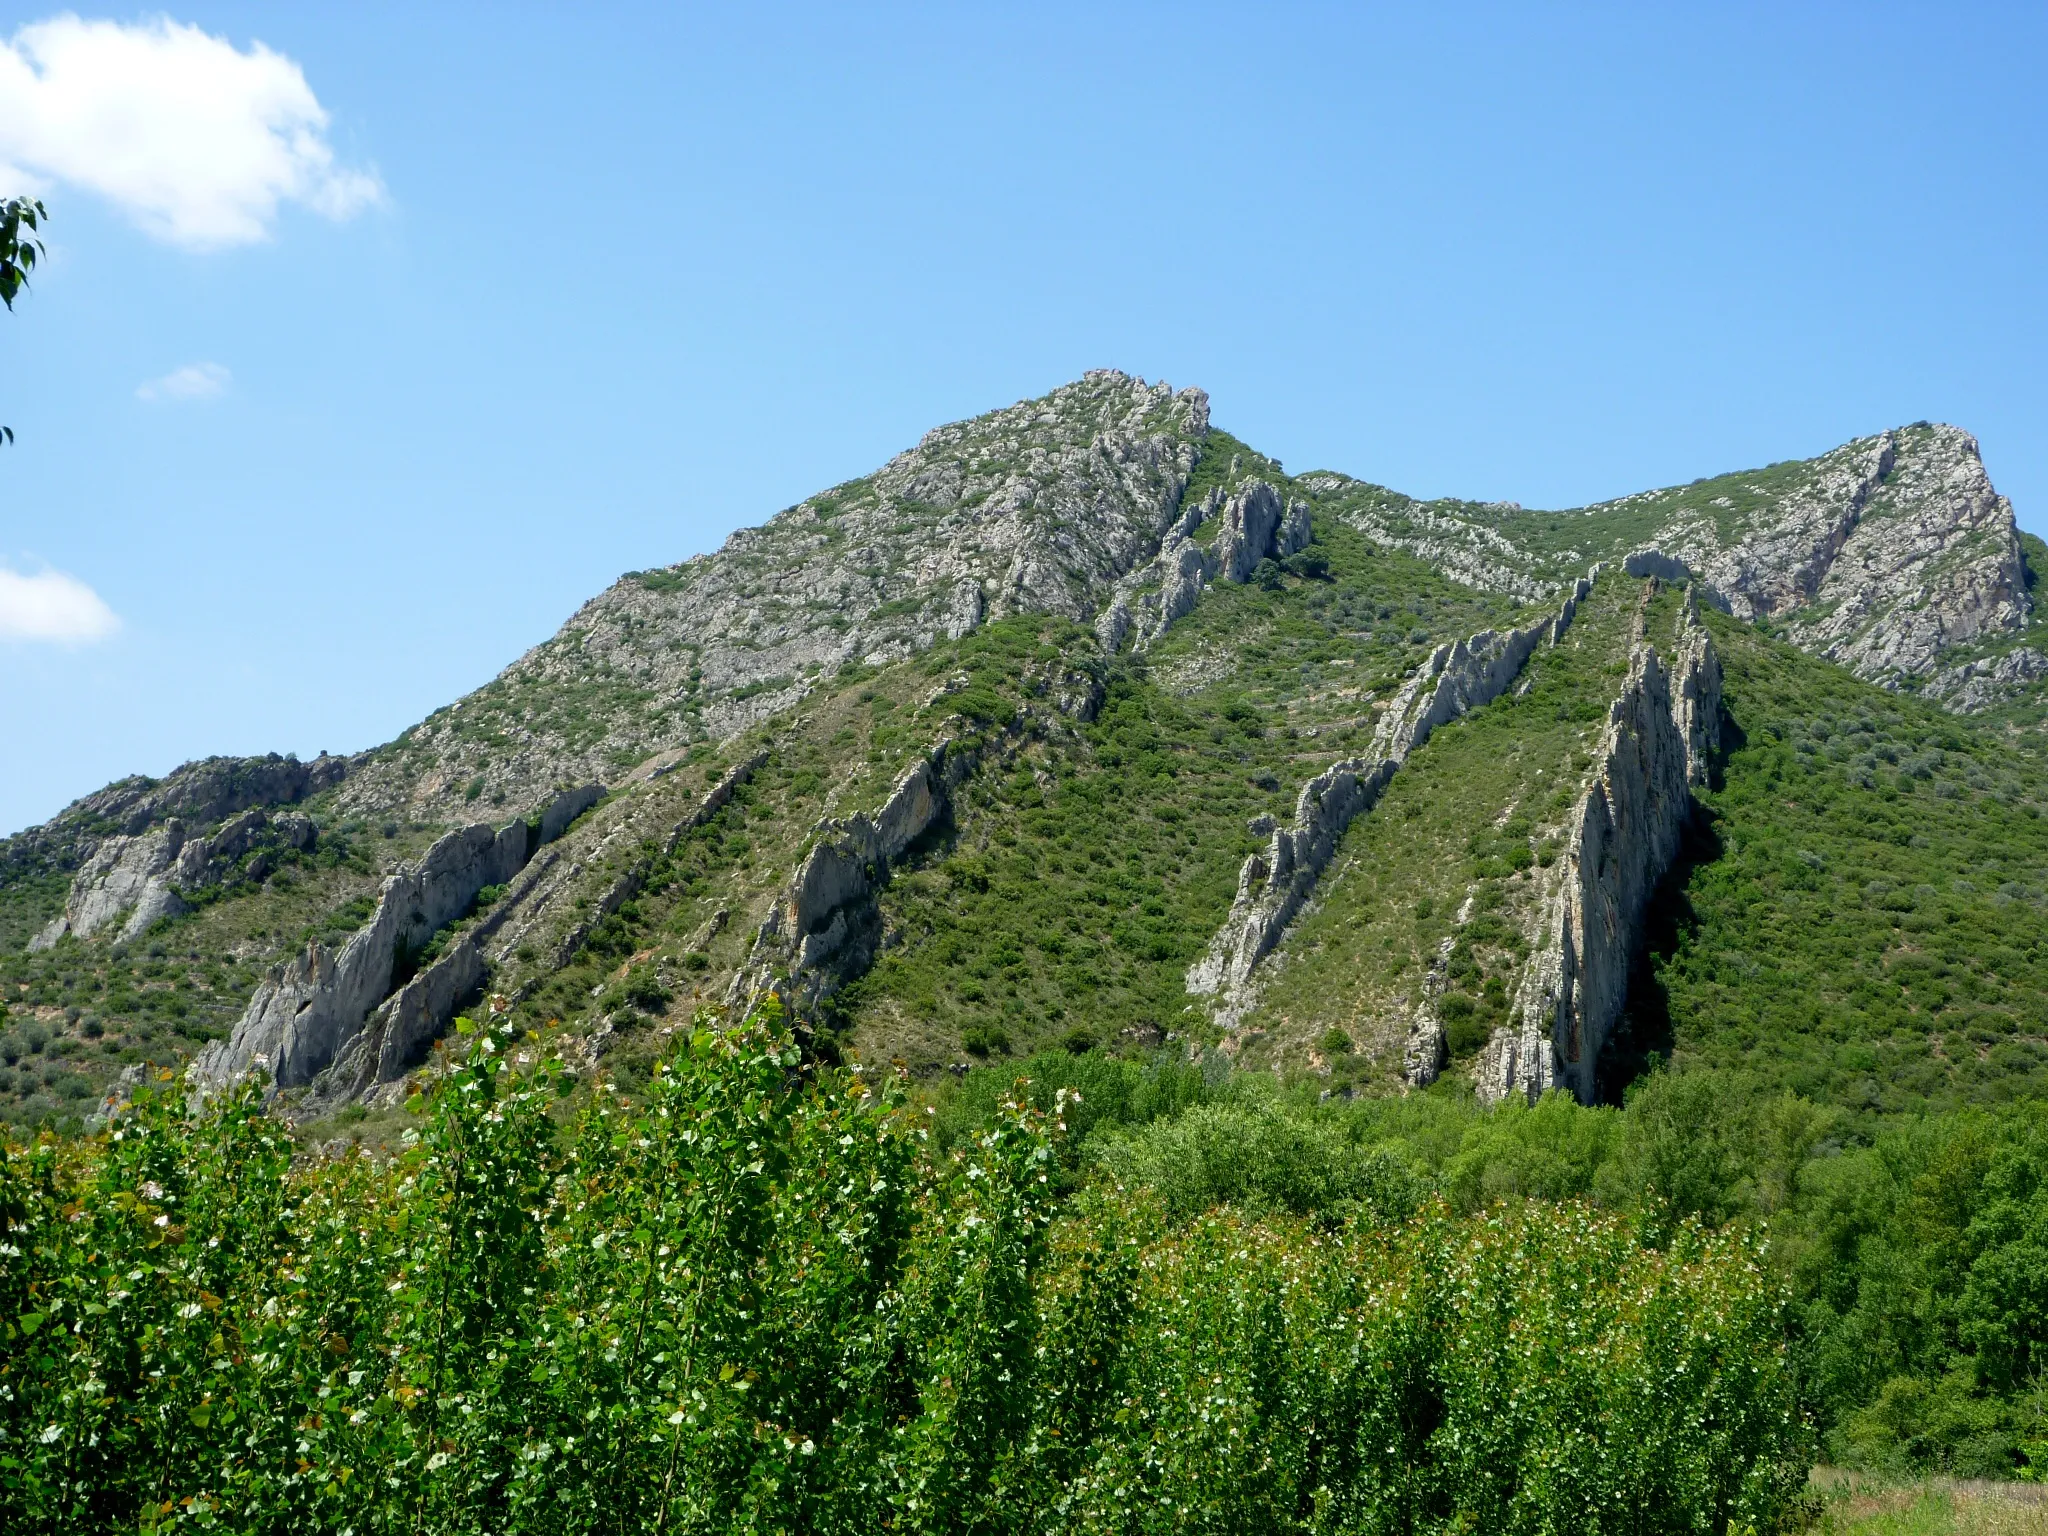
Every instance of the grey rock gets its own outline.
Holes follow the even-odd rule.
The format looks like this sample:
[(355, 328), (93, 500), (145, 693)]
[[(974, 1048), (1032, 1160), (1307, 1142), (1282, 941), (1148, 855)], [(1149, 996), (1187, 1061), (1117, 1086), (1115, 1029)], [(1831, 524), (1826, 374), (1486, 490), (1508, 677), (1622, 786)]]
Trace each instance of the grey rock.
[(193, 1074), (205, 1086), (222, 1085), (256, 1066), (266, 1067), (279, 1087), (303, 1086), (327, 1068), (394, 988), (402, 955), (420, 949), (436, 931), (463, 914), (483, 887), (507, 882), (526, 863), (528, 830), (522, 821), (498, 829), (476, 823), (439, 839), (420, 860), (386, 879), (371, 919), (334, 954), (316, 940), (294, 959), (272, 969), (226, 1041), (215, 1041), (194, 1061)]
[(1216, 548), (1217, 574), (1223, 579), (1239, 583), (1247, 580), (1260, 561), (1272, 554), (1285, 509), (1277, 491), (1264, 480), (1252, 480), (1241, 487), (1225, 502)]
[(153, 829), (131, 836), (117, 835), (104, 840), (76, 873), (64, 913), (29, 941), (30, 950), (49, 948), (67, 934), (86, 939), (126, 917), (120, 936), (131, 938), (162, 916), (176, 915), (184, 909), (184, 904), (169, 887), (167, 877), (175, 871), (187, 837), (183, 821), (174, 817)]
[(1944, 669), (1926, 684), (1922, 693), (1959, 712), (1977, 712), (2017, 698), (2048, 676), (2048, 656), (2035, 647), (2022, 645), (1999, 654), (1974, 659)]
[(870, 963), (880, 940), (880, 915), (875, 902), (894, 862), (950, 813), (950, 793), (976, 766), (976, 757), (943, 740), (905, 769), (878, 812), (821, 822), (814, 843), (758, 929), (747, 963), (733, 979), (727, 1001), (743, 1007), (773, 991), (801, 1015)]
[[(374, 815), (396, 805), (459, 807), (468, 785), (524, 802), (563, 777), (601, 778), (622, 755), (649, 758), (699, 739), (723, 740), (791, 706), (846, 662), (886, 663), (1010, 613), (1050, 613), (1115, 632), (1111, 609), (1119, 580), (1152, 560), (1181, 512), (1182, 493), (1209, 427), (1206, 396), (1104, 370), (1036, 400), (936, 430), (878, 471), (734, 534), (716, 554), (622, 579), (487, 687), (425, 721), (351, 777), (342, 797), (347, 810)], [(564, 702), (597, 671), (671, 706), (659, 712), (622, 711), (599, 740), (587, 740)]]
[(1595, 1098), (1595, 1064), (1625, 1000), (1629, 971), (1649, 900), (1676, 852), (1691, 805), (1691, 786), (1704, 777), (1703, 745), (1712, 739), (1706, 720), (1718, 721), (1720, 670), (1712, 645), (1689, 602), (1670, 675), (1651, 644), (1635, 645), (1627, 680), (1610, 710), (1590, 781), (1573, 810), (1565, 850), (1551, 870), (1536, 946), (1517, 988), (1510, 1020), (1483, 1048), (1474, 1076), (1481, 1102), (1496, 1103), (1517, 1092), (1533, 1099), (1553, 1088), (1567, 1088), (1588, 1104)]
[[(301, 849), (312, 846), (318, 832), (311, 819), (294, 813), (273, 817), (262, 805), (235, 809), (252, 794), (302, 792), (318, 782), (339, 759), (322, 759), (313, 764), (279, 759), (213, 759), (167, 794), (128, 805), (122, 824), (139, 830), (108, 835), (96, 845), (74, 876), (64, 912), (30, 940), (30, 950), (46, 949), (68, 934), (86, 940), (120, 921), (119, 939), (138, 937), (160, 918), (177, 916), (189, 909), (184, 895), (229, 878), (242, 858), (260, 844)], [(156, 814), (171, 802), (192, 807), (199, 813), (229, 811), (228, 820), (210, 837), (192, 835), (183, 816)], [(260, 860), (245, 874), (260, 880), (270, 867)]]
[(1374, 806), (1395, 773), (1436, 728), (1499, 697), (1510, 686), (1540, 643), (1556, 644), (1591, 586), (1584, 578), (1574, 584), (1556, 615), (1502, 635), (1489, 630), (1436, 650), (1404, 686), (1384, 716), (1368, 755), (1335, 763), (1302, 785), (1291, 826), (1270, 828), (1269, 847), (1245, 860), (1231, 910), (1203, 955), (1187, 973), (1186, 986), (1192, 995), (1215, 998), (1213, 1017), (1233, 1028), (1256, 1002), (1255, 973), (1309, 899), (1351, 822)]
[[(1105, 650), (1115, 651), (1129, 634), (1135, 649), (1145, 649), (1194, 608), (1207, 584), (1215, 580), (1242, 582), (1267, 558), (1283, 557), (1308, 544), (1312, 532), (1308, 504), (1298, 500), (1283, 505), (1280, 495), (1268, 482), (1256, 479), (1244, 482), (1227, 495), (1217, 486), (1168, 528), (1155, 558), (1121, 580), (1096, 631)], [(1206, 548), (1194, 540), (1195, 532), (1212, 519), (1221, 520), (1215, 542)]]
[[(445, 835), (418, 860), (386, 879), (371, 919), (335, 953), (313, 940), (301, 954), (270, 971), (226, 1040), (209, 1044), (194, 1061), (191, 1074), (202, 1089), (216, 1088), (257, 1067), (266, 1068), (279, 1088), (309, 1084), (338, 1062), (376, 1016), (371, 1043), (349, 1059), (350, 1089), (366, 1070), (378, 1081), (389, 1062), (413, 1059), (422, 1042), (443, 1030), (454, 1009), (484, 979), (476, 942), (507, 920), (513, 908), (503, 901), (429, 969), (400, 989), (399, 972), (405, 956), (419, 951), (436, 932), (466, 913), (484, 887), (506, 885), (525, 868), (540, 841), (524, 820), (496, 828), (478, 823)], [(563, 827), (603, 792), (586, 785), (554, 797), (538, 816), (538, 827)], [(378, 1009), (396, 991), (392, 1008)]]
[(603, 799), (605, 791), (601, 784), (594, 782), (560, 792), (544, 810), (540, 819), (539, 842), (544, 845), (556, 841), (576, 819)]
[[(729, 767), (685, 816), (666, 827), (644, 825), (642, 816), (626, 815), (605, 831), (582, 859), (543, 858), (494, 908), (491, 932), (501, 935), (492, 946), (493, 957), (500, 963), (529, 937), (538, 934), (551, 911), (574, 890), (587, 868), (627, 849), (637, 849), (651, 834), (659, 838), (660, 857), (672, 854), (683, 838), (722, 809), (769, 759), (763, 750)], [(551, 964), (555, 969), (567, 964), (603, 920), (643, 889), (656, 855), (629, 857), (623, 869), (557, 941)]]
[[(1947, 652), (2020, 637), (2032, 612), (2011, 506), (1989, 483), (1975, 438), (1953, 427), (1921, 424), (1850, 442), (1810, 462), (1730, 477), (1732, 495), (1676, 486), (1582, 509), (1583, 543), (1559, 554), (1531, 537), (1539, 528), (1556, 533), (1555, 513), (1534, 524), (1519, 509), (1452, 502), (1421, 503), (1337, 475), (1319, 474), (1302, 483), (1342, 505), (1342, 516), (1377, 541), (1413, 552), (1456, 580), (1529, 600), (1546, 594), (1589, 554), (1621, 559), (1631, 575), (1695, 582), (1701, 599), (1742, 619), (1783, 621), (1791, 641), (1888, 687), (1936, 675)], [(1984, 707), (1995, 689), (1968, 690), (1962, 677), (1935, 694), (1952, 708)], [(1655, 529), (1647, 547), (1636, 541), (1646, 520)]]
[(1289, 500), (1275, 539), (1275, 556), (1285, 558), (1305, 548), (1311, 540), (1312, 534), (1310, 508), (1307, 502), (1297, 498)]

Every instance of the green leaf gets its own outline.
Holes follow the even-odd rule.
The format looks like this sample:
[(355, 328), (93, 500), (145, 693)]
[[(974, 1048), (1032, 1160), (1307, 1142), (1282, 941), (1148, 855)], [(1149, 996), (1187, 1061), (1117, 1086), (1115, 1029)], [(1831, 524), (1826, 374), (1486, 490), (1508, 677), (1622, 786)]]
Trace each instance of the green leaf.
[(474, 1034), (476, 1028), (475, 1022), (466, 1016), (459, 1016), (455, 1021), (455, 1028), (458, 1033), (464, 1035)]
[(46, 1319), (45, 1314), (31, 1312), (22, 1314), (18, 1319), (18, 1326), (24, 1336), (33, 1336), (39, 1329)]

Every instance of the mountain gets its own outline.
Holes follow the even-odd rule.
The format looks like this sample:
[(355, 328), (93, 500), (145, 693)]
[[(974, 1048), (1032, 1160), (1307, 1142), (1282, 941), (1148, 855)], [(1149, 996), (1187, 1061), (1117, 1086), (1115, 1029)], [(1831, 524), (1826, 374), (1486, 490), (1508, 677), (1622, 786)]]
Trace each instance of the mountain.
[(213, 1085), (260, 1065), (299, 1119), (388, 1113), (457, 1011), (487, 992), (533, 1023), (557, 1017), (629, 1088), (678, 1020), (775, 991), (796, 1007), (815, 1053), (939, 1074), (1057, 1043), (1076, 1053), (1185, 1050), (1353, 1095), (1469, 1091), (1492, 1103), (1554, 1087), (1611, 1098), (1651, 1059), (1743, 1069), (1863, 1117), (2048, 1091), (2043, 640), (2031, 590), (2040, 558), (1961, 430), (1918, 422), (1799, 460), (1565, 512), (1411, 497), (1331, 471), (1296, 475), (1211, 423), (1205, 395), (1102, 371), (1034, 400), (936, 431), (871, 475), (816, 495), (686, 564), (626, 575), (493, 681), (377, 749), (350, 758), (213, 760), (108, 787), (0, 846), (0, 1105), (17, 1124), (84, 1116), (158, 1066), (190, 1062)]

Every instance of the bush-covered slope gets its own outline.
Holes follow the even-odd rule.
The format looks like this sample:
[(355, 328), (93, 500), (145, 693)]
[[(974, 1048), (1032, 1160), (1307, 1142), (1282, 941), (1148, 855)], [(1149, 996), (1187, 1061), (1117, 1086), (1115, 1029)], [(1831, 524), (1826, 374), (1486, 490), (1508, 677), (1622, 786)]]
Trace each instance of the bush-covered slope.
[[(1638, 1521), (1780, 1514), (1810, 1426), (1836, 1459), (2000, 1475), (2048, 1463), (2048, 1200), (2039, 1106), (2048, 1094), (2048, 779), (2030, 670), (2040, 625), (2021, 542), (1962, 433), (1914, 426), (1824, 456), (1569, 513), (1421, 502), (1327, 472), (1298, 476), (1214, 428), (1198, 396), (1107, 375), (952, 429), (690, 566), (633, 575), (490, 687), (283, 799), (313, 835), (220, 864), (145, 933), (110, 922), (31, 951), (125, 839), (225, 837), (237, 786), (299, 765), (221, 760), (114, 786), (0, 849), (0, 1119), (65, 1135), (9, 1156), (6, 1219), (36, 1232), (35, 1269), (0, 1269), (0, 1400), (14, 1416), (0, 1474), (76, 1527), (176, 1508), (368, 1529), (485, 1523), (758, 1499), (763, 1522), (1125, 1528), (1192, 1506), (1247, 1528), (1599, 1527), (1619, 1499), (1665, 1489)], [(312, 974), (370, 920), (388, 876), (456, 828), (528, 819), (595, 773), (604, 797), (392, 963), (393, 988), (480, 942), (495, 1041), (562, 1051), (544, 1097), (503, 1101), (504, 1121), (411, 1088), (497, 1082), (458, 1036), (357, 1100), (296, 1084), (269, 1102), (299, 1125), (291, 1147), (238, 1096), (200, 1130), (158, 1104), (91, 1140), (89, 1116), (231, 1030), (261, 977), (303, 955)], [(1559, 1098), (1480, 1109), (1481, 1052), (1548, 944), (1537, 921), (1568, 867), (1640, 643), (1671, 659), (1687, 629), (1678, 559), (1697, 576), (1721, 676), (1719, 741), (1676, 862), (1656, 890), (1596, 1109)], [(1355, 818), (1231, 1010), (1189, 982), (1321, 774), (1374, 761), (1462, 639), (1559, 616), (1559, 581), (1629, 553), (1649, 580), (1609, 562), (1558, 639), (1443, 716)], [(805, 965), (794, 1043), (716, 1035)], [(742, 1101), (762, 1130), (708, 1162), (662, 1138)], [(1447, 1029), (1448, 1069), (1421, 1090), (1403, 1041), (1425, 996)], [(1724, 1402), (1750, 1437), (1699, 1442), (1685, 1412)], [(1564, 1295), (1596, 1296), (1602, 1331), (1567, 1346)], [(1020, 1077), (1065, 1134), (999, 1103)], [(121, 1413), (80, 1393), (115, 1370)], [(1106, 623), (1127, 598), (1167, 626)], [(902, 1105), (871, 1090), (903, 1065)]]
[(2048, 1095), (2048, 778), (2033, 739), (1948, 715), (1916, 699), (1879, 690), (1736, 622), (1709, 615), (1726, 672), (1728, 749), (1716, 781), (1700, 794), (1705, 809), (1688, 861), (1660, 903), (1656, 959), (1634, 991), (1632, 1050), (1673, 1054), (1680, 1063), (1743, 1068), (1807, 1096), (1872, 1114)]

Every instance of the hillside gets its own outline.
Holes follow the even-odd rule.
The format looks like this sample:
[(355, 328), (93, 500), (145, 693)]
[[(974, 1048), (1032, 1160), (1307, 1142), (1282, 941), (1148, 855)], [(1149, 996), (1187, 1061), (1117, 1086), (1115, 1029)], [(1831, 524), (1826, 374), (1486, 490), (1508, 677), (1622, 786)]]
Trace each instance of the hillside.
[[(1965, 433), (1919, 423), (1794, 462), (1563, 513), (1410, 498), (1330, 471), (1294, 475), (1209, 423), (1205, 396), (1106, 373), (956, 427), (684, 565), (626, 576), (488, 686), (356, 759), (216, 761), (113, 786), (0, 847), (0, 924), (11, 1021), (0, 1103), (20, 1123), (89, 1112), (117, 1075), (207, 1054), (217, 1080), (262, 1059), (315, 1112), (398, 1087), (463, 1001), (489, 986), (530, 1018), (564, 1018), (627, 1068), (654, 1048), (650, 1022), (780, 988), (831, 1053), (933, 1071), (1049, 1044), (1141, 1052), (1177, 1039), (1248, 1065), (1376, 1093), (1447, 1076), (1497, 1093), (1554, 1081), (1613, 1096), (1648, 1057), (1731, 1064), (1871, 1113), (2038, 1092), (2044, 1033), (2037, 972), (2044, 861), (2027, 547)], [(1621, 886), (1584, 870), (1588, 835), (1625, 856)], [(1585, 954), (1589, 900), (1615, 937)], [(1711, 681), (1715, 699), (1655, 703)]]
[[(681, 1164), (628, 1171), (607, 1117), (693, 1093), (689, 1116), (767, 1115), (790, 1167), (836, 1167), (820, 1136), (854, 1124), (896, 1171), (868, 1214), (944, 1260), (876, 1249), (878, 1296), (914, 1309), (935, 1263), (972, 1265), (965, 1162), (1002, 1145), (1029, 1289), (1002, 1303), (1053, 1332), (1111, 1251), (1178, 1280), (1130, 1291), (1132, 1311), (1088, 1322), (1172, 1403), (1200, 1394), (1158, 1320), (1190, 1305), (1236, 1308), (1273, 1273), (1318, 1275), (1286, 1327), (1357, 1314), (1343, 1265), (1425, 1289), (1495, 1250), (1494, 1200), (1552, 1202), (1515, 1214), (1514, 1252), (1566, 1254), (1608, 1293), (1733, 1297), (1741, 1328), (1649, 1343), (1623, 1307), (1613, 1360), (1684, 1345), (1708, 1395), (1727, 1338), (1766, 1339), (1778, 1430), (1713, 1454), (1712, 1508), (1788, 1511), (1809, 1425), (1837, 1461), (2001, 1476), (2048, 1463), (2036, 1374), (2048, 1351), (2048, 1182), (2040, 1108), (2048, 1099), (2048, 684), (2033, 590), (2043, 545), (2018, 533), (1964, 432), (1918, 423), (1796, 461), (1564, 512), (1410, 498), (1328, 470), (1297, 475), (1211, 423), (1203, 394), (1103, 373), (961, 425), (683, 565), (628, 574), (492, 682), (381, 747), (352, 757), (213, 759), (107, 787), (0, 847), (0, 1118), (59, 1136), (12, 1152), (0, 1200), (40, 1214), (50, 1275), (69, 1274), (60, 1182), (142, 1212), (114, 1140), (76, 1135), (139, 1103), (205, 1189), (238, 1157), (293, 1160), (303, 1202), (263, 1217), (286, 1253), (300, 1219), (401, 1233), (441, 1196), (430, 1174), (472, 1124), (481, 1037), (515, 1052), (532, 1134), (497, 1148), (507, 1178), (558, 1192), (498, 1213), (558, 1324), (575, 1328), (587, 1214), (561, 1179), (684, 1200)], [(1377, 1449), (1343, 1478), (1362, 1510), (1389, 1476), (1444, 1517), (1539, 1495), (1512, 1475), (1447, 1470), (1435, 1432), (1416, 1427), (1406, 1452)], [(1090, 1375), (1013, 1391), (1004, 1411), (1125, 1457), (1135, 1441), (1060, 1404), (1109, 1389)], [(815, 1275), (805, 1222), (842, 1220), (798, 1183), (765, 1185), (798, 1291)], [(1248, 1382), (1297, 1406), (1261, 1419), (1258, 1444), (1293, 1445), (1304, 1384), (1233, 1333)], [(270, 1325), (279, 1263), (250, 1257), (204, 1293)], [(336, 1300), (392, 1360), (421, 1347), (406, 1309)], [(365, 1397), (393, 1468), (414, 1452), (397, 1375)], [(1401, 1412), (1431, 1416), (1470, 1385), (1386, 1345), (1419, 1374)], [(748, 1332), (792, 1406), (813, 1413), (811, 1367)], [(1023, 1508), (1080, 1464), (1053, 1446), (1001, 1497)], [(1292, 1462), (1274, 1509), (1312, 1525), (1314, 1468)], [(175, 1070), (215, 1118), (193, 1127), (153, 1092)], [(889, 1373), (856, 1412), (909, 1414)], [(303, 1362), (249, 1393), (315, 1391)], [(1609, 1422), (1600, 1478), (1634, 1465)], [(615, 1445), (646, 1500), (666, 1481)], [(1763, 1286), (1744, 1224), (1770, 1222)], [(364, 1271), (411, 1263), (394, 1237)], [(591, 1286), (631, 1287), (592, 1259)]]

